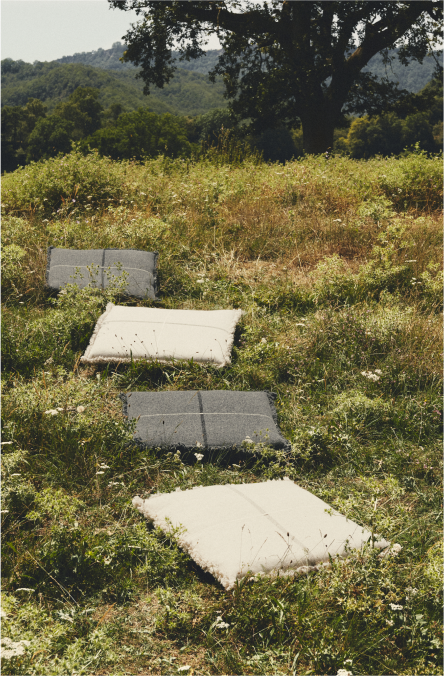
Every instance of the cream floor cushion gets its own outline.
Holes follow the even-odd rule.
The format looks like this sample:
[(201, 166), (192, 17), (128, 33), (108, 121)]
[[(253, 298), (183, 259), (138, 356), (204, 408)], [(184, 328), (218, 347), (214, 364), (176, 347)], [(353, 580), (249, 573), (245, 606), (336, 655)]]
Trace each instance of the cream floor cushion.
[(166, 362), (181, 360), (192, 360), (204, 363), (212, 363), (220, 367), (230, 364), (235, 327), (242, 314), (242, 310), (220, 310), (212, 311), (190, 310), (177, 310), (119, 306), (109, 303), (104, 314), (99, 318), (87, 349), (80, 360), (85, 363), (129, 362), (133, 360), (145, 359)]
[[(331, 557), (346, 557), (351, 550), (360, 550), (371, 538), (371, 532), (331, 509), (329, 505), (288, 479), (251, 484), (229, 484), (197, 488), (165, 494), (155, 494), (144, 500), (136, 495), (132, 504), (148, 519), (165, 531), (180, 527), (179, 544), (205, 571), (210, 572), (228, 590), (248, 572), (258, 575), (287, 574), (300, 574), (328, 565)], [(388, 547), (389, 543), (381, 539), (374, 544), (378, 548)]]

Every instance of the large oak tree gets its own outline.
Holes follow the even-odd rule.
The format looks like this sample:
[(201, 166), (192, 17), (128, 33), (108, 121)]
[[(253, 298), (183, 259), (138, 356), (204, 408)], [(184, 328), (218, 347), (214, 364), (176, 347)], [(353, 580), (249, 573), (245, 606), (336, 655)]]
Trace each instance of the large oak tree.
[(173, 77), (175, 62), (171, 51), (178, 46), (182, 59), (189, 60), (201, 56), (209, 34), (217, 34), (224, 51), (210, 76), (213, 80), (219, 74), (223, 77), (231, 109), (238, 119), (248, 120), (251, 130), (259, 132), (266, 128), (302, 123), (305, 151), (312, 153), (324, 152), (333, 145), (333, 130), (345, 112), (381, 112), (408, 98), (408, 92), (396, 88), (389, 80), (380, 81), (362, 70), (376, 53), (383, 52), (389, 66), (389, 50), (397, 46), (399, 59), (406, 65), (411, 58), (421, 61), (439, 41), (443, 11), (441, 0), (399, 2), (317, 1), (284, 1), (252, 2), (248, 0), (183, 1), (109, 0), (111, 6), (124, 10), (135, 9), (141, 20), (132, 26), (124, 38), (128, 47), (123, 58), (141, 67), (140, 75), (146, 83), (145, 94), (151, 84), (161, 87)]

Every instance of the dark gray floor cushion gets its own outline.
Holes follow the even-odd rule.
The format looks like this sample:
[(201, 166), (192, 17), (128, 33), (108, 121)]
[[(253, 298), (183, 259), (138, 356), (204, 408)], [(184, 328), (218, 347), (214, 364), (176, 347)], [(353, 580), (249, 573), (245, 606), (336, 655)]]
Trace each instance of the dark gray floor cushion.
[(288, 449), (289, 445), (279, 432), (274, 404), (275, 394), (268, 392), (212, 391), (172, 391), (170, 392), (133, 392), (121, 395), (124, 415), (137, 420), (135, 440), (148, 447), (195, 449), (229, 449), (241, 447), (246, 439), (257, 443), (261, 442), (277, 449)]
[(157, 299), (157, 269), (158, 253), (136, 250), (101, 249), (89, 250), (74, 250), (50, 247), (48, 253), (46, 280), (48, 287), (57, 290), (62, 288), (68, 283), (73, 283), (82, 288), (90, 284), (103, 288), (108, 287), (114, 278), (121, 276), (124, 270), (127, 274), (125, 292), (130, 295), (142, 298)]

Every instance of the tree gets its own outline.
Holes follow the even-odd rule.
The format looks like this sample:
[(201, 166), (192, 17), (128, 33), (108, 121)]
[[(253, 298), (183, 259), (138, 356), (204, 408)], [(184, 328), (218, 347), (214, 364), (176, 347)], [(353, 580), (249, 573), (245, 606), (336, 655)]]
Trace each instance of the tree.
[(185, 121), (169, 114), (158, 115), (145, 109), (141, 108), (134, 112), (121, 114), (114, 124), (100, 129), (83, 141), (82, 148), (97, 148), (100, 154), (116, 159), (142, 159), (147, 156), (156, 156), (160, 154), (164, 154), (170, 157), (176, 157), (180, 155), (189, 155), (191, 151), (191, 145), (188, 141)]
[(78, 87), (70, 96), (67, 102), (63, 102), (57, 105), (54, 111), (54, 115), (68, 122), (71, 122), (73, 126), (72, 139), (78, 140), (95, 132), (101, 125), (101, 116), (104, 109), (98, 100), (99, 92), (98, 88), (89, 87)]
[(270, 0), (259, 3), (248, 0), (181, 1), (109, 0), (112, 7), (124, 10), (135, 10), (142, 20), (131, 27), (125, 36), (127, 48), (123, 58), (142, 68), (140, 74), (146, 85), (144, 90), (147, 95), (151, 84), (162, 87), (172, 79), (175, 67), (171, 49), (178, 43), (182, 61), (202, 56), (208, 34), (217, 34), (223, 47), (223, 52), (210, 76), (213, 81), (217, 75), (222, 75), (231, 109), (238, 118), (250, 120), (250, 132), (259, 133), (266, 129), (302, 122), (305, 151), (312, 153), (324, 152), (333, 145), (333, 128), (341, 122), (343, 113), (352, 113), (359, 104), (375, 114), (381, 113), (408, 93), (361, 71), (375, 54), (382, 52), (385, 60), (389, 59), (388, 50), (398, 45), (400, 61), (405, 64), (412, 58), (421, 61), (440, 38), (443, 7), (439, 0), (399, 2), (284, 1)]
[(2, 170), (9, 171), (15, 170), (18, 166), (25, 163), (25, 161), (29, 138), (39, 120), (45, 117), (47, 109), (39, 99), (30, 98), (25, 106), (3, 106), (1, 116), (2, 120), (1, 141)]
[(27, 152), (27, 161), (36, 161), (53, 157), (61, 153), (69, 153), (72, 145), (71, 141), (74, 128), (74, 124), (55, 115), (47, 117), (42, 118), (38, 121), (33, 131), (29, 136)]

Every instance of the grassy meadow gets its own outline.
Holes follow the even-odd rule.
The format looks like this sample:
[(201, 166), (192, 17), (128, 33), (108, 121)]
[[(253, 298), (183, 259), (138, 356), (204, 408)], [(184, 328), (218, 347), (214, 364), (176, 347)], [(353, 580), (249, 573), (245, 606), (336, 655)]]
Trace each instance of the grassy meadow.
[[(263, 163), (253, 155), (211, 151), (194, 161), (160, 158), (140, 163), (115, 161), (76, 153), (24, 167), (2, 178), (2, 335), (3, 344), (2, 511), (2, 673), (30, 675), (131, 674), (442, 674), (442, 454), (441, 447), (442, 313), (442, 160), (419, 151), (401, 157), (356, 161), (342, 157), (306, 157), (283, 165)], [(153, 529), (131, 505), (132, 496), (214, 484), (258, 482), (287, 476), (343, 514), (402, 547), (396, 555), (380, 558), (371, 549), (318, 573), (292, 578), (244, 580), (228, 593), (177, 547), (175, 534)], [(184, 464), (176, 454), (137, 448), (121, 413), (120, 391), (198, 389), (274, 390), (281, 431), (292, 444), (291, 454), (264, 449), (238, 464), (199, 462)], [(242, 308), (245, 312), (236, 333), (231, 365), (221, 369), (185, 362), (168, 365), (148, 362), (91, 367), (79, 363), (97, 320), (110, 300), (124, 305), (192, 309)], [(135, 248), (159, 251), (160, 302), (141, 301), (119, 295), (119, 284), (105, 291), (72, 287), (57, 296), (44, 289), (47, 246), (73, 248)]]

